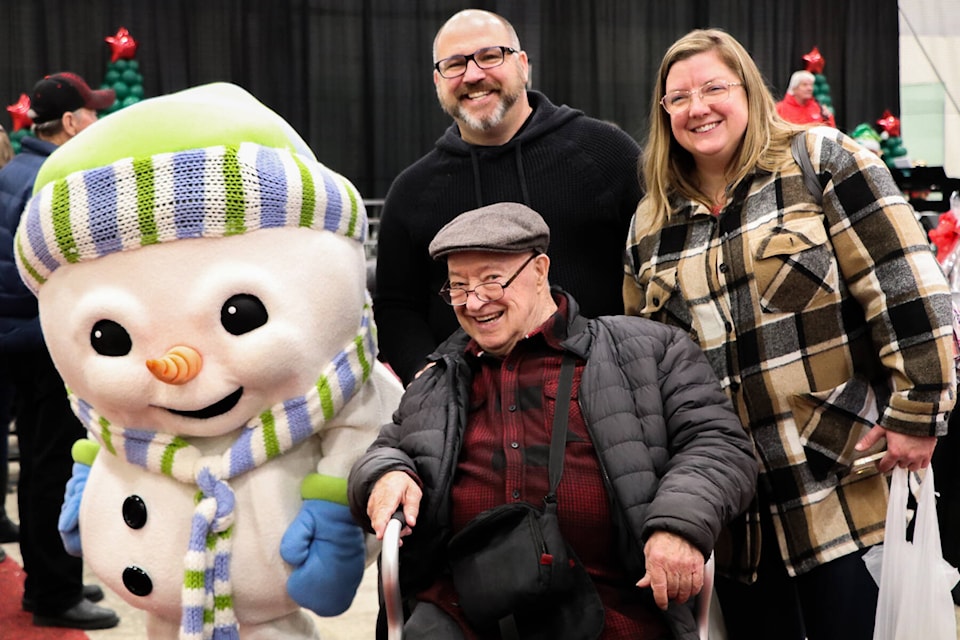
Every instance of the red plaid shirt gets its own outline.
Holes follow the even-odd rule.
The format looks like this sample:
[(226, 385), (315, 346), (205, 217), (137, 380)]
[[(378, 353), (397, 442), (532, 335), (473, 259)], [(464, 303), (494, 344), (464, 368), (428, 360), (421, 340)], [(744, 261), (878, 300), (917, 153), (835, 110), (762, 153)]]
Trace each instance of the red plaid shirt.
[[(566, 338), (567, 316), (566, 298), (558, 296), (558, 311), (534, 332), (518, 343), (504, 360), (483, 354), (472, 340), (466, 351), (477, 359), (471, 391), (468, 422), (452, 492), (452, 531), (457, 532), (479, 513), (502, 503), (525, 501), (539, 506), (549, 489), (548, 459), (562, 355), (561, 342)], [(608, 495), (602, 480), (599, 464), (577, 400), (584, 362), (578, 360), (574, 374), (563, 472), (557, 492), (559, 521), (562, 533), (594, 580), (606, 611), (605, 626), (601, 640), (669, 638), (663, 619), (655, 609), (636, 600), (636, 588), (623, 572), (623, 564), (617, 553)], [(417, 597), (421, 600), (435, 603), (459, 621), (468, 639), (479, 638), (461, 617), (452, 583), (446, 576)]]

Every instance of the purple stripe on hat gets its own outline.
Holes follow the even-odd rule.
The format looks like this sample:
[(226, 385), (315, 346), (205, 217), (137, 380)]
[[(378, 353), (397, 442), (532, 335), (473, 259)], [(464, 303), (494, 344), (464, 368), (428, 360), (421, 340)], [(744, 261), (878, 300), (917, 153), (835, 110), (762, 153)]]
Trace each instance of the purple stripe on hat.
[[(83, 172), (82, 176), (87, 196), (88, 225), (98, 256), (102, 256), (122, 250), (123, 246), (121, 236), (117, 224), (117, 218), (114, 214), (117, 209), (117, 198), (115, 170), (113, 166), (106, 166)], [(109, 212), (108, 216), (103, 214)]]
[(285, 169), (278, 152), (274, 149), (260, 147), (257, 154), (256, 167), (259, 178), (261, 217), (261, 228), (281, 227), (286, 226), (288, 199), (288, 188)]
[(174, 153), (172, 160), (173, 171), (174, 223), (178, 239), (203, 237), (205, 214), (205, 173), (206, 153), (203, 148)]
[(124, 449), (126, 460), (142, 467), (147, 468), (150, 445), (154, 437), (154, 433), (128, 429), (125, 430), (123, 447)]
[(288, 422), (291, 438), (294, 443), (298, 443), (304, 440), (308, 437), (313, 434), (313, 430), (307, 406), (306, 398), (301, 396), (284, 402), (284, 410)]
[(241, 474), (255, 467), (255, 463), (252, 450), (252, 439), (255, 429), (244, 429), (230, 449), (229, 469), (227, 478), (231, 478)]
[(340, 228), (344, 217), (349, 218), (349, 212), (345, 215), (343, 211), (343, 201), (337, 184), (329, 173), (325, 171), (319, 171), (322, 176), (326, 193), (326, 209), (324, 215), (324, 229), (334, 232), (340, 232)]
[(352, 396), (356, 383), (356, 379), (351, 369), (348, 355), (344, 352), (340, 352), (334, 359), (334, 363), (340, 388), (342, 392), (342, 396), (348, 398)]
[(40, 206), (40, 197), (36, 196), (29, 201), (27, 210), (23, 215), (26, 220), (27, 239), (33, 252), (38, 260), (51, 272), (58, 268), (60, 261), (52, 256), (41, 226), (39, 210)]

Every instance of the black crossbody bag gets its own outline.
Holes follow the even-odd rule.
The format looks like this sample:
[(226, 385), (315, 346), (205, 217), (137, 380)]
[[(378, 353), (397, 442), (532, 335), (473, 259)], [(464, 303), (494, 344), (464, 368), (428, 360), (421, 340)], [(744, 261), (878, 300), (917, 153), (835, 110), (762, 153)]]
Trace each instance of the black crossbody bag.
[(574, 364), (573, 356), (565, 353), (561, 369), (548, 466), (550, 490), (543, 500), (543, 509), (526, 502), (505, 504), (480, 513), (449, 541), (448, 559), (460, 606), (466, 617), (477, 629), (489, 632), (498, 630), (504, 640), (526, 640), (561, 637), (570, 640), (594, 640), (602, 632), (604, 621), (603, 607), (592, 581), (584, 568), (562, 537), (558, 522), (556, 490), (562, 475)]

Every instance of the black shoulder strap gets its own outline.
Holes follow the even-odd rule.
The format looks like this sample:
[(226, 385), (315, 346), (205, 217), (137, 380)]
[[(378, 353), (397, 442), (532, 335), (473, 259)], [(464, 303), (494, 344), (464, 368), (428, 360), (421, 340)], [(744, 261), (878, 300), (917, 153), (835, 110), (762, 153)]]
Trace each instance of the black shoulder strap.
[(575, 361), (574, 355), (565, 351), (563, 358), (559, 379), (549, 457), (549, 468), (550, 490), (545, 500), (550, 501), (555, 499), (556, 490), (562, 475), (566, 440), (566, 436)]
[(818, 204), (822, 204), (823, 194), (823, 188), (820, 183), (811, 161), (806, 144), (806, 132), (800, 132), (793, 137), (791, 144), (791, 149), (794, 160), (800, 166), (803, 176), (807, 188)]

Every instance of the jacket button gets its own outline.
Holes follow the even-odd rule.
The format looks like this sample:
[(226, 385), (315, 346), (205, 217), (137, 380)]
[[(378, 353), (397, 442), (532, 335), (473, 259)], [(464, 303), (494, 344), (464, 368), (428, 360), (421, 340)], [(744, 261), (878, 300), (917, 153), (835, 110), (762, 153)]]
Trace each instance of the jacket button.
[(519, 443), (517, 442), (511, 442), (510, 446), (514, 449), (518, 449), (519, 447)]
[(725, 263), (721, 263), (719, 266), (719, 271), (722, 273), (726, 273), (728, 270), (728, 265)]

